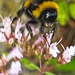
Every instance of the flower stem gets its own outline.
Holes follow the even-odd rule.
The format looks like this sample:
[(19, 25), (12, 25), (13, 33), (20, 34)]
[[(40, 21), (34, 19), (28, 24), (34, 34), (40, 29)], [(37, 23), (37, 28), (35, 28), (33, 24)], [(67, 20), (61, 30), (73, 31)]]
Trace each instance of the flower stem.
[(40, 70), (41, 72), (42, 67), (41, 63), (41, 59), (39, 59)]
[(54, 68), (54, 66), (52, 66), (48, 68), (44, 71), (48, 71)]

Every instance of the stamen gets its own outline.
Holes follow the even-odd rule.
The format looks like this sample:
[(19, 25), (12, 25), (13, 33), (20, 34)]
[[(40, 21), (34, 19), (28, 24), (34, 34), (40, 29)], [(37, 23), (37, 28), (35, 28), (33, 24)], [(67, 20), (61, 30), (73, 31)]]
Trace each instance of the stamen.
[(65, 47), (60, 43), (60, 44), (64, 51), (65, 51)]
[(62, 36), (61, 39), (58, 41), (57, 46), (62, 40)]

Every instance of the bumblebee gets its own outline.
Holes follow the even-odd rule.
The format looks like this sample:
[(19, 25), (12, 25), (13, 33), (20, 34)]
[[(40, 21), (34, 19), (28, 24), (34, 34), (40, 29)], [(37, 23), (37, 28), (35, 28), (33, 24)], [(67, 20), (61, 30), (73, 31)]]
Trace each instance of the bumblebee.
[(47, 29), (51, 28), (53, 28), (51, 29), (55, 31), (56, 27), (56, 24), (53, 22), (55, 22), (58, 15), (59, 9), (59, 5), (58, 7), (57, 3), (52, 0), (26, 0), (23, 4), (21, 9), (18, 11), (17, 16), (13, 19), (12, 23), (20, 17), (22, 17), (20, 16), (24, 13), (28, 15), (31, 19), (31, 20), (26, 23), (26, 27), (30, 33), (31, 31), (32, 33), (32, 30), (30, 26), (30, 24), (33, 24), (34, 25), (38, 23), (39, 21), (41, 23), (40, 30), (43, 35), (44, 31), (44, 27), (49, 28)]

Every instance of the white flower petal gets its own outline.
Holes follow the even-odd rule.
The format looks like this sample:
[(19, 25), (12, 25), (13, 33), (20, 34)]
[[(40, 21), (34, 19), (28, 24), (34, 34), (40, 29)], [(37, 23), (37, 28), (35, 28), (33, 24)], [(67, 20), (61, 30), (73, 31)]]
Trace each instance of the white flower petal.
[(49, 34), (46, 34), (47, 37), (46, 37), (49, 44), (50, 45), (53, 34), (53, 32)]
[(11, 60), (11, 59), (16, 57), (20, 59), (23, 57), (22, 53), (20, 51), (17, 47), (14, 47), (10, 53), (9, 53), (7, 57), (7, 61)]
[(70, 62), (71, 62), (71, 54), (70, 56), (68, 50), (65, 50), (63, 53), (63, 58), (67, 63)]
[(7, 71), (8, 74), (13, 75), (18, 75), (21, 71), (22, 73), (21, 67), (21, 63), (18, 61), (14, 62), (14, 60), (11, 65), (11, 68), (8, 70)]
[(56, 58), (58, 54), (59, 52), (60, 54), (60, 52), (57, 47), (57, 42), (51, 44), (49, 49), (49, 53), (52, 54), (53, 57)]
[(74, 56), (75, 54), (75, 46), (70, 46), (70, 48), (68, 47), (66, 47), (66, 49), (69, 53), (69, 55)]
[(2, 19), (3, 23), (2, 23), (4, 27), (5, 28), (2, 28), (0, 29), (3, 33), (4, 31), (6, 35), (9, 39), (10, 36), (11, 30), (11, 21), (9, 17), (4, 17), (6, 18)]
[(0, 42), (6, 42), (6, 38), (4, 34), (1, 32), (0, 33)]

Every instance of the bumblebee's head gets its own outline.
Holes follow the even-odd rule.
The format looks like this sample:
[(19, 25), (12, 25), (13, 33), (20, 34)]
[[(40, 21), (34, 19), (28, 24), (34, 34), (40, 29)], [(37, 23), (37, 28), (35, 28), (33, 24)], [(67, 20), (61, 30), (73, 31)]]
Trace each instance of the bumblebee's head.
[(45, 23), (50, 26), (51, 23), (55, 22), (55, 21), (57, 17), (57, 10), (53, 8), (49, 8), (45, 10), (44, 10), (41, 15), (40, 18), (43, 23)]

